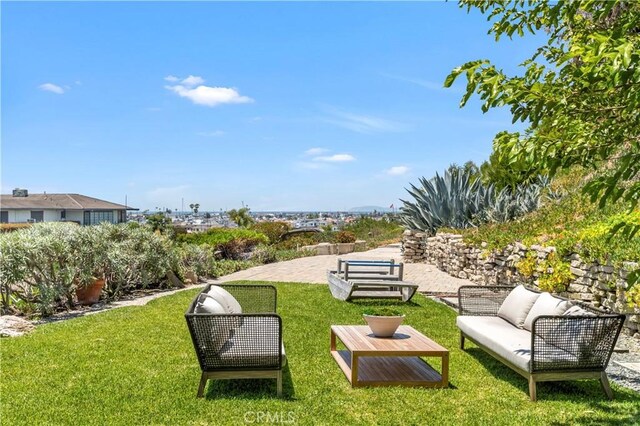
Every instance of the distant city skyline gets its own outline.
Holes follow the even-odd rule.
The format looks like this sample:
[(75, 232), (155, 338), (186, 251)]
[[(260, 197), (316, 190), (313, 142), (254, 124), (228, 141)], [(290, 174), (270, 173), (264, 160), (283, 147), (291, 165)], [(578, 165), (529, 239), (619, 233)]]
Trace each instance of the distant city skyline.
[(1, 188), (4, 195), (17, 186), (33, 193), (79, 193), (132, 206), (142, 209), (175, 208), (199, 202), (201, 211), (220, 211), (247, 205), (254, 211), (345, 211), (357, 206), (401, 206), (399, 199), (408, 197), (405, 188), (423, 176), (429, 177), (455, 163), (486, 161), (496, 132), (522, 128), (511, 124), (508, 110), (482, 114), (475, 99), (464, 109), (458, 109), (462, 88), (443, 89), (443, 80), (453, 68), (470, 60), (488, 58), (510, 73), (538, 45), (536, 37), (495, 42), (486, 32), (491, 24), (479, 13), (468, 14), (454, 3), (218, 3), (118, 2), (20, 3), (2, 3), (2, 103)]

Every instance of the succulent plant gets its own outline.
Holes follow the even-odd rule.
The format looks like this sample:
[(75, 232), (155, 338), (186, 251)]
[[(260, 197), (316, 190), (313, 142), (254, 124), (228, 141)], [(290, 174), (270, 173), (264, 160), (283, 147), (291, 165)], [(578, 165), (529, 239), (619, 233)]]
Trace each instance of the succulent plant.
[[(445, 172), (443, 176), (437, 175), (431, 179), (420, 178), (420, 188), (412, 184), (408, 192), (414, 198), (413, 202), (402, 200), (401, 221), (407, 228), (420, 230), (433, 234), (440, 228), (445, 227), (460, 229), (472, 227), (489, 222), (503, 222), (514, 219), (536, 209), (541, 205), (543, 194), (549, 185), (549, 178), (540, 176), (535, 182), (512, 189), (508, 187), (496, 192), (494, 185), (483, 185), (480, 179), (474, 179), (471, 170), (461, 170), (455, 173)], [(558, 194), (553, 193), (550, 198), (557, 198)]]

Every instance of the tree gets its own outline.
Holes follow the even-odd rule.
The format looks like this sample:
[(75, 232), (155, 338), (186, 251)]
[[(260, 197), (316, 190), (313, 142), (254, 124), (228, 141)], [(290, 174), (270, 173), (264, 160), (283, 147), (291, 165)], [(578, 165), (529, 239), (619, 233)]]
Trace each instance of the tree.
[(162, 234), (165, 234), (172, 229), (172, 222), (170, 218), (166, 216), (162, 213), (156, 213), (146, 217), (146, 222), (155, 233), (156, 231)]
[(519, 162), (543, 166), (551, 172), (577, 164), (598, 170), (585, 189), (601, 205), (621, 198), (635, 207), (640, 199), (640, 58), (640, 3), (628, 2), (573, 1), (556, 3), (515, 1), (507, 3), (497, 0), (486, 1), (462, 0), (461, 5), (470, 9), (475, 7), (495, 21), (489, 32), (498, 39), (504, 35), (535, 33), (543, 29), (549, 34), (547, 44), (540, 47), (532, 57), (523, 63), (524, 73), (520, 76), (509, 77), (487, 60), (471, 61), (453, 70), (444, 83), (449, 87), (463, 73), (468, 84), (461, 106), (475, 93), (484, 101), (482, 111), (504, 106), (510, 107), (514, 121), (528, 122), (529, 126), (524, 134), (503, 132), (497, 135), (494, 143), (501, 160), (512, 164)]
[(250, 209), (247, 207), (243, 207), (239, 209), (233, 209), (227, 212), (230, 219), (234, 222), (240, 227), (245, 228), (254, 223), (254, 220), (249, 213)]
[(528, 185), (536, 181), (540, 176), (545, 174), (544, 170), (534, 164), (523, 162), (512, 163), (504, 156), (500, 156), (500, 146), (496, 146), (494, 150), (491, 154), (488, 161), (483, 162), (480, 167), (480, 173), (483, 183), (487, 185), (492, 184), (499, 190), (507, 187), (514, 191), (520, 185)]
[(463, 166), (460, 166), (456, 163), (451, 163), (447, 170), (450, 174), (455, 175), (462, 173), (471, 175), (470, 176), (471, 183), (480, 177), (480, 168), (473, 161), (469, 160), (470, 161), (465, 162)]
[[(494, 140), (494, 152), (497, 156), (497, 164), (516, 164), (523, 168), (536, 167), (547, 169), (552, 176), (559, 170), (578, 164), (592, 170), (584, 191), (601, 206), (621, 200), (632, 210), (638, 207), (640, 195), (640, 2), (623, 1), (611, 2), (588, 0), (579, 1), (545, 2), (486, 0), (461, 0), (460, 5), (468, 10), (476, 8), (487, 15), (492, 24), (489, 34), (493, 34), (497, 41), (503, 36), (534, 34), (544, 31), (548, 41), (521, 65), (522, 75), (509, 76), (486, 60), (471, 61), (453, 70), (445, 81), (445, 86), (450, 87), (459, 76), (464, 75), (468, 83), (460, 104), (462, 108), (475, 93), (483, 102), (482, 111), (505, 106), (510, 108), (513, 122), (520, 121), (529, 124), (525, 132), (500, 132)], [(640, 225), (622, 221), (614, 227), (613, 232), (621, 231), (630, 239), (640, 230)]]

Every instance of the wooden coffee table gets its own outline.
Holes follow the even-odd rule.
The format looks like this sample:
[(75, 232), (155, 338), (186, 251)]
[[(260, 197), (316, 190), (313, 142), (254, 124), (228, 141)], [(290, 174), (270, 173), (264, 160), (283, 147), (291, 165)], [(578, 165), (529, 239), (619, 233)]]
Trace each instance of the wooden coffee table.
[[(331, 329), (331, 353), (353, 387), (372, 386), (394, 386), (392, 385), (431, 387), (438, 388), (448, 387), (448, 371), (449, 351), (410, 326), (400, 326), (392, 338), (376, 338), (371, 332), (368, 326), (334, 325)], [(441, 357), (441, 373), (439, 373), (419, 357)], [(346, 350), (337, 350), (336, 345), (336, 336), (346, 348)]]

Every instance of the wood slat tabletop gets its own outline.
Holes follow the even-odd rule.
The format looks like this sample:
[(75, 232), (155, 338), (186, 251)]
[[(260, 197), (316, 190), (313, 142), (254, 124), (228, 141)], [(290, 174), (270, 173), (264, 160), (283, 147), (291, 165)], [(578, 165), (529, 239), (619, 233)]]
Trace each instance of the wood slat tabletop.
[(414, 355), (418, 356), (423, 355), (442, 355), (448, 352), (448, 350), (412, 327), (404, 325), (400, 326), (392, 338), (379, 338), (374, 336), (368, 326), (341, 325), (333, 325), (331, 328), (334, 333), (342, 342), (348, 350), (361, 356), (368, 355), (390, 356), (395, 355), (409, 356)]

